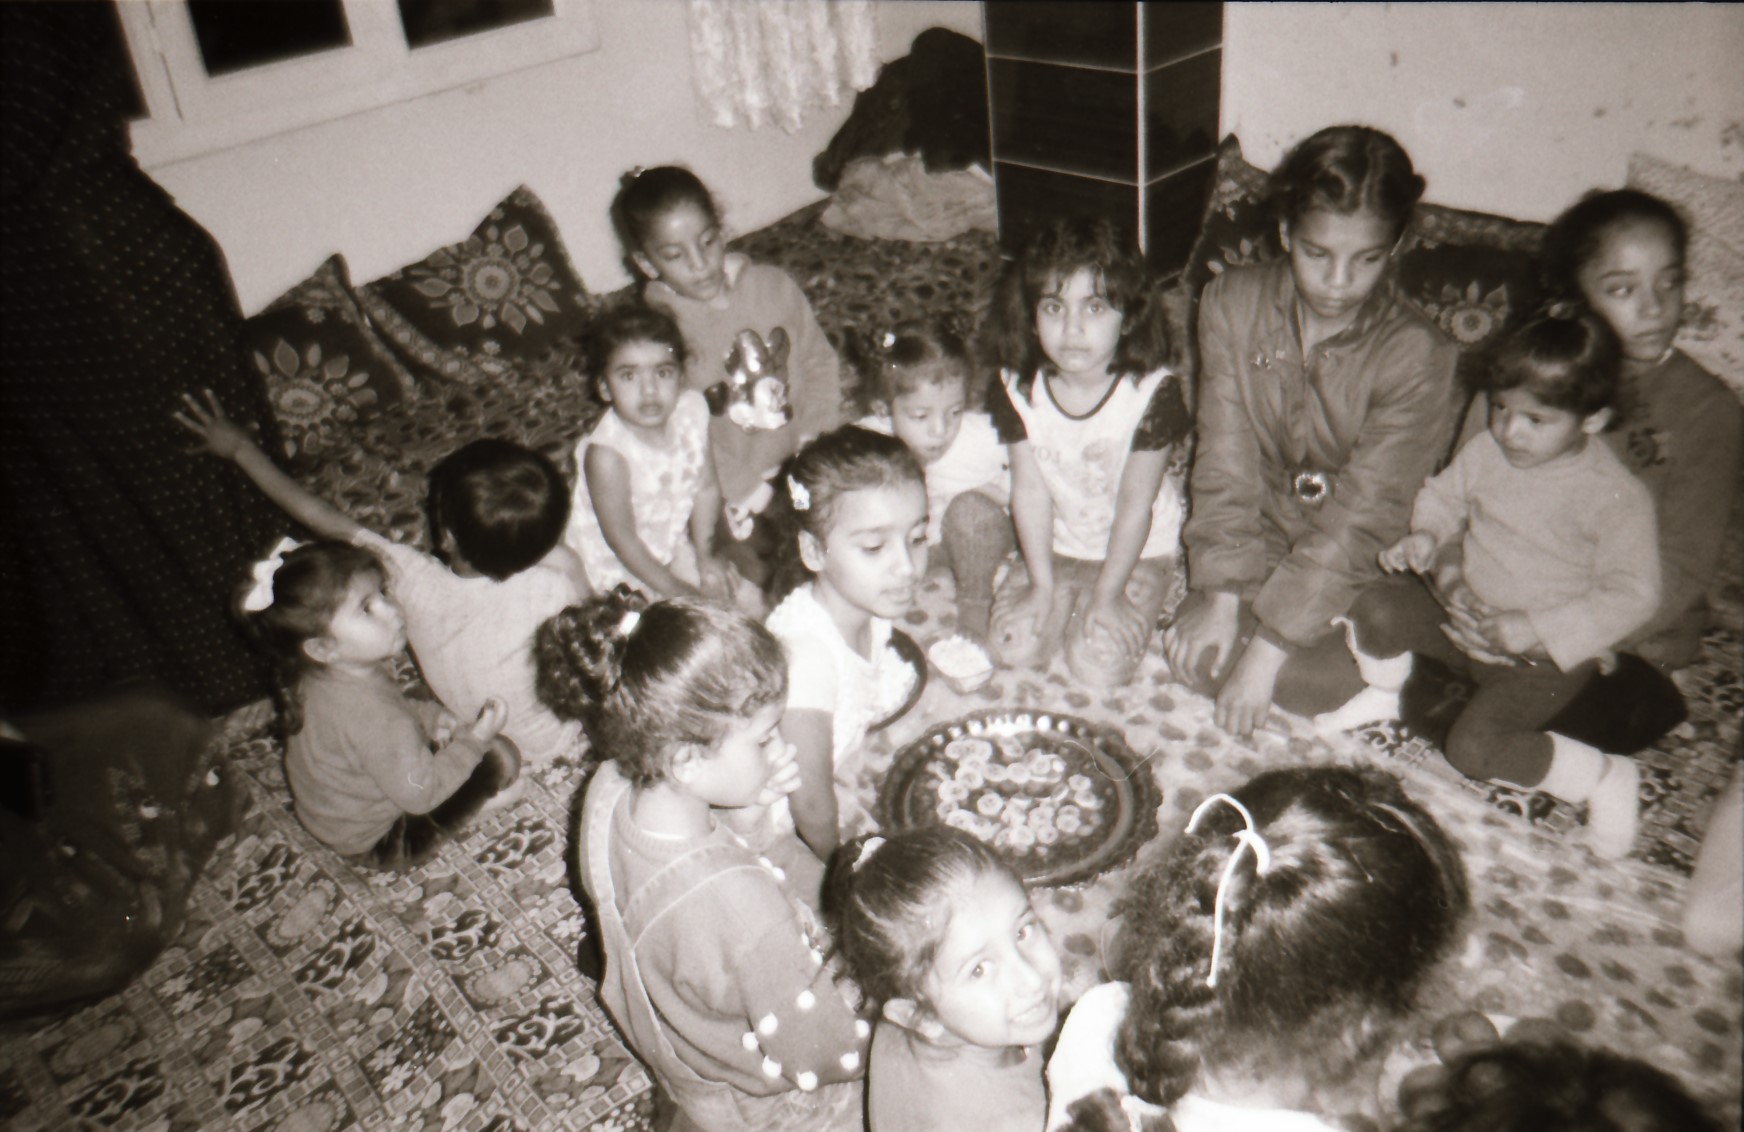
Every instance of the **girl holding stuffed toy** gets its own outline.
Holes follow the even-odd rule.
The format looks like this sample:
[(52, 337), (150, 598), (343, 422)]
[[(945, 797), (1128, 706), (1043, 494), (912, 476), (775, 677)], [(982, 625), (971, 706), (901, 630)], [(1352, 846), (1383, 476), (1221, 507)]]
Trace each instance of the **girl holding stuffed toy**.
[(1364, 683), (1332, 620), (1347, 613), (1358, 592), (1380, 579), (1379, 553), (1406, 533), (1412, 498), (1449, 449), (1459, 410), (1455, 345), (1394, 292), (1393, 262), (1425, 184), (1396, 140), (1368, 127), (1340, 126), (1321, 130), (1296, 147), (1274, 176), (1273, 199), (1286, 259), (1228, 270), (1207, 285), (1199, 309), (1199, 402), (1189, 521), (1184, 528), (1190, 592), (1164, 639), (1175, 678), (1216, 697), (1216, 721), (1241, 735), (1261, 723), (1273, 704), (1305, 715), (1329, 711), (1360, 691)]
[(986, 639), (996, 572), (1016, 541), (1009, 513), (1010, 461), (987, 412), (972, 405), (972, 364), (962, 339), (942, 327), (912, 320), (873, 338), (855, 360), (860, 373), (858, 386), (867, 414), (858, 425), (894, 436), (906, 443), (925, 468), (929, 512), (928, 543), (948, 565), (954, 579), (959, 629), (978, 639)]
[(710, 421), (711, 442), (725, 504), (724, 517), (735, 544), (723, 547), (741, 571), (759, 585), (766, 582), (773, 535), (755, 522), (769, 500), (771, 475), (805, 440), (841, 423), (842, 393), (838, 359), (802, 291), (784, 271), (726, 251), (726, 237), (713, 196), (693, 172), (673, 165), (626, 173), (611, 210), (614, 225), (631, 266), (646, 280), (642, 293), (647, 302), (673, 314), (688, 345), (686, 387), (704, 392), (727, 378), (726, 360), (742, 332), (749, 330), (768, 341), (779, 328), (791, 347), (786, 361), (787, 397), (792, 419), (776, 427), (746, 429), (721, 415)]
[(578, 442), (574, 458), (579, 472), (565, 541), (579, 554), (594, 585), (605, 591), (621, 582), (632, 582), (658, 597), (703, 596), (721, 602), (741, 601), (747, 613), (762, 614), (760, 595), (714, 554), (720, 491), (707, 438), (708, 412), (701, 394), (683, 387), (686, 344), (669, 314), (637, 303), (607, 312), (592, 329), (585, 344), (585, 366), (592, 392), (605, 409), (592, 429)]

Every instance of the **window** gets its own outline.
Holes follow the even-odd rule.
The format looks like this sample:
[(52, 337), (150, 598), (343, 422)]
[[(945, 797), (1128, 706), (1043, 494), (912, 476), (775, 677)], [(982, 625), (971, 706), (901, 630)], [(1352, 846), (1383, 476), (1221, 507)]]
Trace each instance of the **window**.
[(598, 45), (590, 0), (208, 0), (145, 0), (117, 4), (150, 114), (132, 125), (133, 152), (143, 167), (150, 168), (591, 51)]

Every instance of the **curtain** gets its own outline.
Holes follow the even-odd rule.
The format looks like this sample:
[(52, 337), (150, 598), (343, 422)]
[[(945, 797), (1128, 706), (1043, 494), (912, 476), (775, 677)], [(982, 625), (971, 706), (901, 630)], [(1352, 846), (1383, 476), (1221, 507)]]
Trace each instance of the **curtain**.
[(798, 131), (807, 112), (822, 105), (838, 106), (847, 95), (871, 87), (877, 72), (874, 6), (867, 0), (689, 0), (689, 22), (694, 82), (698, 94), (713, 124), (728, 129), (744, 123), (755, 129), (773, 121), (789, 132)]

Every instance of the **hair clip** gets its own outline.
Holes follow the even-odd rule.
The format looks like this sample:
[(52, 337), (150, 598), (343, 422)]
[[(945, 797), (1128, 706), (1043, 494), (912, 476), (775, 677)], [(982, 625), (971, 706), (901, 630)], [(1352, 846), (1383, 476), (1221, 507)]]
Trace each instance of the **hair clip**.
[(627, 179), (631, 181), (637, 180), (647, 171), (645, 167), (637, 165), (631, 168), (626, 175)]
[(896, 334), (890, 330), (886, 330), (878, 337), (878, 342), (882, 350), (887, 351), (891, 350), (896, 343)]
[(880, 836), (872, 836), (865, 841), (852, 866), (852, 870), (857, 872), (874, 853), (886, 843), (886, 839)]
[(276, 573), (282, 565), (285, 554), (303, 545), (287, 536), (281, 539), (269, 553), (267, 557), (253, 564), (251, 572), (253, 583), (242, 600), (242, 609), (247, 612), (261, 612), (273, 605), (273, 584)]
[(1572, 301), (1564, 299), (1551, 302), (1545, 309), (1544, 313), (1547, 318), (1558, 320), (1571, 320), (1577, 317), (1578, 309), (1576, 304)]
[(1214, 901), (1214, 940), (1209, 974), (1205, 985), (1211, 989), (1217, 986), (1223, 936), (1227, 887), (1244, 846), (1252, 851), (1256, 860), (1256, 875), (1265, 875), (1272, 866), (1269, 847), (1257, 831), (1250, 811), (1234, 797), (1224, 793), (1208, 796), (1191, 814), (1185, 833), (1195, 834), (1199, 821), (1212, 805), (1219, 802), (1226, 803), (1241, 814), (1246, 828), (1233, 834), (1239, 844), (1230, 856), (1219, 882)]
[(637, 610), (628, 610), (623, 615), (618, 624), (617, 629), (620, 636), (627, 640), (634, 632), (640, 620), (641, 612)]
[(796, 511), (803, 512), (808, 511), (811, 506), (811, 497), (808, 489), (790, 474), (786, 479), (793, 507)]

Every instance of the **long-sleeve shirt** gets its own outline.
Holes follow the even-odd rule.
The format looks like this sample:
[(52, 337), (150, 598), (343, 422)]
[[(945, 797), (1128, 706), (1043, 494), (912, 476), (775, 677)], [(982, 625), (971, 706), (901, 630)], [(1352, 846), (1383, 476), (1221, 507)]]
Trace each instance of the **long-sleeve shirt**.
[(298, 686), (304, 725), (286, 741), (285, 766), (296, 815), (311, 834), (340, 854), (362, 853), (372, 848), (403, 814), (424, 814), (448, 799), (470, 776), (486, 751), (467, 728), (459, 727), (447, 745), (433, 752), (429, 741), (442, 708), (434, 703), (407, 700), (384, 664), (363, 677), (329, 669), (314, 670)]
[(1047, 1115), (1047, 1101), (1043, 1079), (1044, 1063), (1037, 1047), (984, 1048), (959, 1042), (947, 1046), (935, 1044), (888, 1019), (879, 1020), (874, 1034), (866, 1087), (868, 1132), (1041, 1132)]
[(725, 360), (739, 331), (753, 330), (767, 341), (775, 328), (785, 328), (790, 346), (787, 365), (788, 397), (793, 419), (780, 429), (749, 433), (724, 417), (711, 418), (710, 436), (725, 502), (742, 503), (798, 446), (799, 441), (836, 427), (843, 419), (840, 362), (803, 292), (790, 276), (774, 266), (757, 264), (736, 253), (728, 255), (725, 266), (729, 287), (723, 295), (705, 302), (684, 297), (660, 281), (649, 282), (643, 294), (648, 303), (668, 310), (677, 322), (687, 344), (686, 386), (701, 392), (726, 378)]
[[(1303, 354), (1295, 316), (1296, 294), (1287, 261), (1229, 270), (1207, 285), (1199, 315), (1200, 373), (1196, 455), (1190, 479), (1191, 514), (1184, 530), (1191, 590), (1234, 591), (1251, 600), (1263, 635), (1289, 648), (1313, 642), (1331, 630), (1331, 619), (1348, 611), (1356, 593), (1379, 576), (1377, 553), (1404, 535), (1415, 491), (1445, 456), (1458, 419), (1457, 348), (1431, 322), (1395, 296), (1386, 282), (1368, 300), (1352, 325)], [(1304, 504), (1288, 487), (1291, 473), (1307, 470), (1326, 474), (1330, 493), (1317, 507)]]
[[(1662, 582), (1660, 604), (1651, 621), (1635, 635), (1633, 649), (1650, 662), (1676, 668), (1688, 663), (1696, 652), (1708, 619), (1707, 594), (1717, 572), (1733, 504), (1742, 476), (1740, 451), (1744, 414), (1734, 393), (1684, 354), (1673, 349), (1665, 359), (1653, 366), (1626, 365), (1617, 424), (1603, 435), (1613, 452), (1643, 483), (1653, 500), (1657, 519)], [(1485, 396), (1475, 398), (1462, 435), (1469, 436), (1484, 429), (1489, 407)]]
[(1660, 601), (1660, 567), (1652, 500), (1645, 488), (1602, 443), (1587, 443), (1580, 451), (1533, 468), (1515, 468), (1487, 430), (1467, 442), (1444, 471), (1430, 479), (1419, 492), (1413, 510), (1411, 528), (1435, 536), (1438, 547), (1462, 539), (1464, 576), (1475, 597), (1498, 610), (1524, 611), (1552, 659), (1564, 670), (1614, 649), (1649, 621)]

